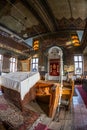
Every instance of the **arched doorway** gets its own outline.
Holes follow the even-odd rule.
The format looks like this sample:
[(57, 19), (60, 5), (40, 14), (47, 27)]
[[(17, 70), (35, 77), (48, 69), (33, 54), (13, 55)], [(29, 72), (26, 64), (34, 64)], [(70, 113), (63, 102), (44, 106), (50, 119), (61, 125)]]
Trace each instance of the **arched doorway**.
[(61, 79), (62, 74), (63, 76), (63, 65), (62, 60), (63, 62), (62, 57), (62, 53), (63, 55), (61, 48), (60, 48), (56, 46), (52, 47), (48, 50), (48, 80), (56, 80), (60, 81)]

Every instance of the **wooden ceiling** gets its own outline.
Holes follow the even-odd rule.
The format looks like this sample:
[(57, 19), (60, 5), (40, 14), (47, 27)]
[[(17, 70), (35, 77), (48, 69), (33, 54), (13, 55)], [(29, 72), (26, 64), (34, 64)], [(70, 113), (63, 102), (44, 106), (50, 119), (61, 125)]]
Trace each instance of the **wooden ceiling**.
[[(31, 46), (28, 44), (26, 42), (27, 39), (31, 38), (35, 39), (36, 38), (40, 38), (43, 40), (44, 46), (48, 46), (48, 42), (52, 44), (62, 46), (67, 49), (71, 48), (65, 44), (70, 41), (70, 39), (71, 33), (79, 31), (84, 32), (82, 37), (81, 40), (81, 45), (80, 49), (85, 48), (87, 41), (85, 40), (86, 36), (86, 30), (87, 10), (87, 1), (85, 0), (0, 0), (0, 39), (5, 36), (6, 37), (10, 37), (8, 38), (12, 40), (7, 43), (5, 42), (7, 45), (19, 50), (23, 52), (27, 52), (25, 51), (28, 50), (27, 53), (31, 50)], [(45, 36), (50, 36), (48, 37)]]

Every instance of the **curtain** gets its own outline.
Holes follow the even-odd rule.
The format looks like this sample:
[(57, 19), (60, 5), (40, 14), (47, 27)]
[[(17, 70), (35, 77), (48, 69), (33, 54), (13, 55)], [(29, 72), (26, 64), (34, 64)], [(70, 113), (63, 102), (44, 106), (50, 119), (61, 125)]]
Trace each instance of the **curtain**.
[(50, 62), (49, 66), (50, 64), (49, 71), (50, 75), (53, 76), (59, 76), (60, 74), (60, 60), (58, 59), (50, 59), (49, 64)]

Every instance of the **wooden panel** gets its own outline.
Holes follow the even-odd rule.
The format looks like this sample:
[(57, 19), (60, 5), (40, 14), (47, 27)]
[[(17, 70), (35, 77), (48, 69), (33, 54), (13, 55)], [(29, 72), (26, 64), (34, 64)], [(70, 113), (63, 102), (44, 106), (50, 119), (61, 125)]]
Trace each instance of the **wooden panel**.
[(68, 108), (69, 108), (71, 103), (74, 91), (74, 81), (69, 82), (71, 83), (63, 83), (62, 96), (62, 98), (65, 98), (65, 101), (68, 97), (69, 105), (68, 103)]

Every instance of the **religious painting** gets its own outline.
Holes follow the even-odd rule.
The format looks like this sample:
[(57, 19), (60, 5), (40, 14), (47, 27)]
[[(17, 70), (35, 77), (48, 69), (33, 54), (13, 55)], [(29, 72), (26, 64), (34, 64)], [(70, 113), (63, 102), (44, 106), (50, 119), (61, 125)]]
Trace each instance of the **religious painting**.
[(49, 61), (50, 65), (49, 70), (51, 76), (59, 76), (60, 74), (60, 60), (58, 59), (50, 59), (50, 63)]

